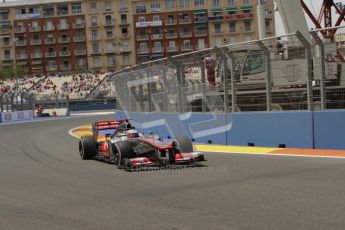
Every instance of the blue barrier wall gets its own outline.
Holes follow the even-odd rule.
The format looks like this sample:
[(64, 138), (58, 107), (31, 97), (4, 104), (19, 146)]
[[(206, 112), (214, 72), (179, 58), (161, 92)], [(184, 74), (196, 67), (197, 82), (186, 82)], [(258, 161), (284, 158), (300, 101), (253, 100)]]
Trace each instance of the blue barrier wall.
[(120, 111), (116, 111), (116, 119), (129, 118), (133, 119), (132, 123), (142, 132), (147, 133), (152, 131), (164, 137), (178, 135), (186, 135), (194, 138), (196, 142), (207, 143), (211, 141), (214, 144), (222, 144), (246, 146), (252, 142), (255, 146), (276, 147), (282, 144), (289, 148), (311, 148), (336, 149), (345, 149), (344, 139), (345, 133), (345, 110), (337, 111), (310, 112), (306, 111), (282, 112), (260, 112), (224, 114), (204, 113), (188, 113), (184, 114), (174, 113), (127, 113)]
[(337, 110), (333, 111), (320, 111), (314, 113), (315, 141), (315, 147), (325, 149), (345, 149), (345, 110)]
[(86, 105), (88, 104), (84, 105), (76, 104), (77, 105), (70, 104), (69, 106), (69, 110), (72, 111), (84, 111), (97, 110), (101, 110), (114, 109), (116, 108), (116, 104), (114, 103), (105, 103), (107, 104), (102, 104)]

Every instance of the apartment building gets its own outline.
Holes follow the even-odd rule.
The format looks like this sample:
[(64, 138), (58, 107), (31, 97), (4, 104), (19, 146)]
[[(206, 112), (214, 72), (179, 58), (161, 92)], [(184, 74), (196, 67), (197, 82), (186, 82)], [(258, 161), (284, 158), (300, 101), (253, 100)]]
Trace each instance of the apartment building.
[[(257, 9), (257, 0), (43, 0), (33, 0), (29, 1), (9, 2), (0, 4), (0, 68), (16, 64), (24, 67), (28, 73), (45, 73), (45, 74), (86, 70), (97, 72), (116, 71), (128, 66), (177, 54), (222, 45), (250, 40), (258, 38)], [(266, 31), (268, 37), (274, 35), (273, 0), (262, 0), (266, 14)]]
[(85, 11), (87, 38), (88, 42), (87, 45), (89, 69), (92, 71), (114, 71), (135, 64), (133, 49), (134, 44), (133, 39), (133, 19), (129, 1), (125, 0), (118, 0), (114, 1), (106, 0), (85, 0), (83, 4)]
[(2, 68), (16, 64), (25, 68), (29, 74), (40, 73), (46, 74), (89, 70), (96, 72), (116, 71), (126, 66), (135, 64), (132, 52), (133, 42), (131, 29), (132, 21), (131, 11), (128, 5), (129, 1), (115, 0), (110, 1), (102, 0), (47, 0), (43, 1), (34, 0), (23, 2), (10, 2), (2, 3), (0, 10), (0, 64)]
[(146, 1), (132, 1), (132, 7), (135, 26), (134, 31), (135, 37), (136, 59), (139, 63), (164, 57), (176, 54), (205, 48), (209, 47), (208, 23), (207, 18), (207, 4), (194, 4), (194, 0), (187, 1), (163, 0), (148, 0)]

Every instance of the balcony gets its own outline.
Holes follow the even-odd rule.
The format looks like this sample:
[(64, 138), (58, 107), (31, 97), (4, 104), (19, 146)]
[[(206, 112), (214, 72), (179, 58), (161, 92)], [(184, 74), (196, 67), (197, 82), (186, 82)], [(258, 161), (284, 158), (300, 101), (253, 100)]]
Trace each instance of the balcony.
[(22, 46), (27, 46), (27, 40), (18, 40), (15, 42), (17, 47)]
[(149, 40), (149, 35), (145, 34), (146, 35), (137, 35), (136, 40), (139, 41), (144, 41)]
[(185, 18), (183, 19), (179, 19), (179, 23), (180, 25), (187, 24), (191, 24), (192, 22), (193, 21), (189, 18)]
[(116, 52), (114, 48), (110, 49), (105, 49), (105, 53), (107, 54), (111, 53), (115, 53)]
[(177, 20), (171, 19), (167, 19), (169, 20), (165, 20), (165, 25), (168, 26), (177, 25)]
[(224, 16), (224, 19), (229, 20), (236, 20), (251, 19), (253, 18), (253, 13), (236, 13), (238, 14), (233, 14)]
[(151, 37), (152, 40), (159, 40), (163, 39), (163, 34), (152, 34)]
[(109, 67), (115, 67), (116, 65), (116, 61), (112, 62), (108, 62), (106, 66)]
[(85, 56), (86, 54), (86, 49), (77, 49), (75, 50), (74, 51), (74, 55), (77, 56)]
[(85, 42), (86, 40), (85, 36), (78, 36), (74, 37), (74, 42)]
[(122, 33), (120, 36), (121, 40), (122, 39), (130, 38), (131, 36), (131, 34), (129, 33)]
[(123, 47), (121, 48), (120, 49), (120, 53), (130, 53), (131, 52), (131, 48), (129, 47), (124, 47), (126, 48)]
[(91, 51), (92, 56), (93, 55), (97, 55), (101, 54), (101, 51), (99, 49), (95, 49)]
[(43, 30), (44, 28), (44, 31), (54, 31), (55, 30), (55, 26), (53, 25), (49, 26), (44, 26)]
[(92, 64), (91, 68), (96, 69), (102, 68), (102, 65), (98, 63), (93, 63), (93, 66)]
[(20, 27), (16, 27), (15, 29), (15, 33), (26, 33), (27, 30), (26, 27), (22, 26)]
[(193, 51), (193, 46), (191, 44), (188, 44), (181, 46), (181, 51)]
[(37, 27), (29, 27), (29, 31), (32, 32), (40, 32), (41, 31), (41, 27), (39, 26), (35, 26)]
[(100, 37), (95, 35), (94, 35), (89, 39), (92, 41), (96, 41), (100, 40)]
[(69, 43), (70, 41), (71, 40), (67, 37), (62, 37), (64, 38), (59, 38), (58, 41), (60, 43)]
[(71, 70), (72, 68), (71, 69), (71, 64), (63, 64), (61, 65), (60, 66), (60, 70)]
[(85, 23), (83, 22), (79, 23), (74, 23), (73, 26), (74, 29), (81, 29), (85, 28)]
[(146, 8), (139, 8), (141, 9), (137, 8), (136, 11), (137, 14), (146, 13), (147, 13)]
[(121, 20), (119, 24), (121, 26), (125, 26), (129, 25), (129, 21), (127, 20)]
[(31, 58), (34, 59), (41, 59), (42, 57), (42, 53), (38, 52), (35, 52), (31, 54)]
[(194, 32), (195, 37), (200, 37), (207, 36), (207, 31), (205, 30), (198, 30)]
[(69, 29), (69, 25), (67, 24), (62, 24), (64, 25), (59, 25), (57, 26), (58, 30), (68, 30)]
[(224, 32), (223, 31), (219, 29), (215, 29), (214, 31), (214, 35), (224, 35)]
[(12, 42), (6, 41), (7, 42), (2, 42), (1, 46), (5, 48), (10, 47), (12, 46)]
[(155, 47), (153, 48), (152, 49), (152, 53), (162, 53), (166, 50), (164, 48), (160, 47)]
[(28, 54), (26, 53), (19, 53), (21, 54), (17, 54), (16, 57), (17, 60), (24, 60), (28, 59)]
[(45, 55), (46, 58), (52, 58), (56, 57), (56, 52), (46, 52)]
[(56, 71), (57, 70), (57, 66), (55, 65), (48, 65), (50, 66), (46, 66), (46, 71)]
[(47, 44), (56, 44), (56, 39), (54, 38), (46, 38), (48, 39), (44, 39), (44, 43)]
[(104, 24), (105, 27), (110, 26), (114, 26), (115, 24), (115, 20), (111, 19), (113, 20), (106, 20), (105, 22), (105, 26)]
[(31, 39), (30, 41), (30, 45), (41, 45), (42, 44), (42, 40), (40, 39)]
[(250, 33), (253, 32), (252, 27), (250, 26), (245, 26), (242, 28), (242, 32), (246, 33)]
[(206, 23), (207, 21), (207, 17), (195, 17), (194, 19), (194, 23)]
[(201, 45), (203, 46), (199, 45), (201, 46), (196, 46), (196, 50), (201, 50), (206, 49), (209, 47), (206, 45)]
[(208, 19), (209, 22), (220, 22), (224, 20), (224, 16), (218, 15), (220, 16), (209, 16)]
[(193, 33), (192, 35), (192, 32), (180, 32), (180, 37), (183, 38), (192, 37)]
[(71, 55), (71, 52), (69, 51), (60, 51), (59, 54), (60, 57), (67, 57)]
[(149, 49), (147, 48), (140, 48), (142, 49), (138, 49), (137, 52), (139, 54), (148, 54), (149, 53)]
[(12, 60), (12, 56), (10, 55), (3, 55), (2, 60), (7, 61), (8, 61)]
[(99, 23), (97, 22), (92, 22), (90, 26), (91, 27), (98, 27), (99, 25)]
[(127, 12), (128, 10), (128, 6), (120, 6), (120, 7), (119, 11), (122, 12)]
[(165, 39), (174, 39), (178, 37), (178, 33), (176, 32), (171, 32), (169, 33), (170, 32), (166, 33), (165, 37), (167, 38)]
[(174, 47), (167, 47), (166, 50), (168, 52), (178, 52), (178, 48), (176, 46)]

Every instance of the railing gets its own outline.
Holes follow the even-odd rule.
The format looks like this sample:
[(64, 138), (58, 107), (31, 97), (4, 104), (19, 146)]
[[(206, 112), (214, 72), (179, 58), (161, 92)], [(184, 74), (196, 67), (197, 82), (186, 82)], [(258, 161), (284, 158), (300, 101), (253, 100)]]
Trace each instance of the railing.
[(46, 52), (45, 55), (45, 57), (49, 58), (56, 57), (56, 52)]
[(74, 55), (79, 56), (86, 55), (86, 49), (75, 49), (74, 51)]
[(74, 38), (74, 42), (85, 42), (86, 41), (86, 37), (84, 36), (77, 36), (75, 37)]

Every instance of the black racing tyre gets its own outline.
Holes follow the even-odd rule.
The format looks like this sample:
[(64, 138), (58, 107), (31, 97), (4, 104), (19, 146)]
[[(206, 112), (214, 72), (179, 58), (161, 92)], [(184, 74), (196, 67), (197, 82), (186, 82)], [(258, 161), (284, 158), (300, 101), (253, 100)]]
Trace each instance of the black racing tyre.
[(79, 139), (79, 150), (80, 156), (83, 160), (92, 159), (96, 154), (97, 150), (95, 138), (92, 136), (85, 136)]
[(184, 136), (178, 136), (180, 137), (176, 137), (174, 143), (173, 141), (173, 145), (174, 149), (175, 149), (180, 152), (193, 152), (193, 146), (191, 141), (188, 137)]
[(114, 164), (117, 166), (126, 166), (125, 164), (127, 159), (135, 157), (135, 154), (132, 148), (132, 144), (126, 141), (119, 141), (121, 142), (116, 142), (113, 147), (114, 159)]

